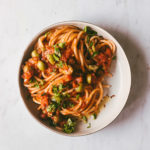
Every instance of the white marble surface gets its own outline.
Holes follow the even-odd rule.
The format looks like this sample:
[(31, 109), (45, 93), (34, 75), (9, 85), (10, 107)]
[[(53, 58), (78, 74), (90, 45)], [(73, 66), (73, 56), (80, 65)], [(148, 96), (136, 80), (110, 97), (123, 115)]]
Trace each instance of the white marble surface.
[[(26, 150), (34, 149), (38, 150), (43, 149), (51, 149), (55, 150), (59, 149), (68, 150), (96, 150), (100, 149), (105, 150), (146, 150), (150, 149), (150, 79), (150, 9), (150, 0), (68, 0), (23, 0), (0, 0), (0, 84), (1, 82), (0, 92), (0, 150)], [(126, 106), (117, 119), (111, 124), (103, 130), (91, 135), (80, 137), (66, 137), (50, 132), (35, 121), (26, 110), (18, 91), (17, 77), (19, 61), (26, 46), (33, 36), (43, 28), (53, 23), (66, 20), (80, 20), (90, 22), (100, 26), (109, 31), (120, 42), (124, 49), (130, 62), (132, 73), (132, 86), (130, 95)]]

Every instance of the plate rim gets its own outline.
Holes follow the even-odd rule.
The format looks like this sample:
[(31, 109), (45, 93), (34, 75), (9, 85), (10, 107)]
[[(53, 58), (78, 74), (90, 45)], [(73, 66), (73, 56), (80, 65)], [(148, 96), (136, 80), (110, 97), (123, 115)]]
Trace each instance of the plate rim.
[[(54, 132), (52, 133), (57, 133), (64, 136), (68, 136), (72, 137), (83, 136), (91, 134), (99, 131), (103, 129), (113, 122), (119, 115), (123, 109), (126, 103), (127, 102), (131, 87), (131, 71), (129, 62), (125, 53), (122, 47), (118, 41), (116, 40), (114, 36), (113, 36), (107, 31), (99, 26), (95, 25), (95, 24), (83, 21), (73, 20), (68, 20), (70, 21), (65, 21), (54, 23), (46, 27), (41, 30), (35, 35), (31, 39), (28, 43), (24, 50), (19, 62), (18, 76), (18, 80), (19, 92), (22, 99), (28, 111), (35, 120), (43, 126), (47, 128), (48, 130)], [(121, 51), (124, 56), (125, 60), (126, 58), (126, 63), (128, 71), (128, 80), (129, 78), (128, 85), (128, 89), (126, 93), (126, 99), (123, 104), (122, 107), (115, 117), (111, 117), (114, 118), (110, 120), (104, 127), (98, 129), (96, 128), (93, 132), (93, 130), (86, 133), (82, 133), (74, 134), (76, 133), (68, 134), (64, 133), (51, 128), (47, 126), (43, 123), (37, 119), (37, 118), (28, 107), (26, 103), (25, 104), (25, 99), (23, 97), (21, 90), (21, 77), (20, 77), (22, 66), (23, 61), (24, 63), (24, 58), (25, 54), (33, 43), (34, 43), (37, 38), (42, 34), (51, 28), (55, 27), (56, 26), (62, 25), (65, 24), (77, 24), (89, 26), (93, 28), (97, 28), (99, 30), (104, 31), (102, 32), (110, 36), (120, 48)]]

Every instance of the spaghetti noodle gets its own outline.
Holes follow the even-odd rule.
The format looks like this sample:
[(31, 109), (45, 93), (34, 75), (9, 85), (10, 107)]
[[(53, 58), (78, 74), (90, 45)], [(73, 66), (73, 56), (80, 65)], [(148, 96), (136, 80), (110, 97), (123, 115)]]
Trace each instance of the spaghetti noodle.
[(74, 131), (76, 122), (78, 120), (82, 120), (86, 121), (89, 116), (92, 115), (96, 116), (103, 98), (103, 88), (108, 88), (109, 86), (102, 83), (105, 76), (111, 76), (111, 73), (109, 72), (112, 60), (114, 57), (116, 48), (113, 42), (100, 36), (94, 31), (89, 27), (85, 27), (83, 30), (75, 26), (69, 25), (65, 25), (63, 26), (59, 26), (50, 30), (50, 31), (39, 37), (37, 42), (34, 47), (34, 49), (31, 54), (32, 57), (27, 60), (23, 66), (23, 72), (22, 77), (24, 80), (24, 85), (28, 90), (34, 102), (39, 105), (38, 108), (41, 114), (41, 119), (49, 119), (51, 124), (58, 129), (62, 130), (67, 133), (71, 133)]

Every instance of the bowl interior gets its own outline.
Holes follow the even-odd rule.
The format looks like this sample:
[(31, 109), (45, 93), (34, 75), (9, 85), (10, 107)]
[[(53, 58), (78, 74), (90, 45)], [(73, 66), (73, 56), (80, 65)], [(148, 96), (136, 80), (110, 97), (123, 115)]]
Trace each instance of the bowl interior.
[[(113, 121), (116, 118), (123, 108), (127, 100), (128, 95), (130, 90), (131, 80), (131, 76), (129, 64), (127, 59), (123, 50), (117, 41), (108, 33), (104, 30), (99, 27), (95, 26), (95, 25), (83, 22), (79, 22), (75, 21), (76, 22), (64, 22), (52, 25), (46, 28), (38, 34), (35, 36), (26, 49), (24, 53), (20, 64), (19, 73), (19, 82), (20, 92), (26, 106), (34, 118), (50, 129), (61, 134), (72, 136), (76, 136), (89, 134), (97, 131), (103, 128)], [(114, 76), (111, 78), (106, 79), (107, 83), (113, 86), (109, 90), (105, 90), (105, 94), (112, 95), (116, 95), (107, 103), (105, 108), (101, 110), (95, 121), (92, 116), (91, 119), (90, 117), (89, 121), (91, 124), (91, 128), (87, 128), (88, 124), (80, 123), (79, 124), (76, 131), (74, 133), (70, 134), (66, 134), (62, 132), (57, 130), (54, 128), (49, 126), (49, 122), (41, 120), (39, 117), (39, 113), (37, 110), (38, 105), (34, 103), (30, 97), (29, 98), (29, 94), (27, 90), (23, 85), (23, 81), (21, 78), (22, 70), (22, 66), (26, 60), (30, 57), (30, 53), (33, 49), (33, 47), (39, 36), (45, 33), (54, 27), (61, 25), (74, 25), (79, 27), (83, 29), (85, 26), (89, 26), (92, 28), (96, 31), (97, 31), (98, 35), (102, 35), (104, 38), (112, 40), (115, 44), (117, 48), (116, 54), (117, 58), (113, 63), (111, 68), (111, 72)]]

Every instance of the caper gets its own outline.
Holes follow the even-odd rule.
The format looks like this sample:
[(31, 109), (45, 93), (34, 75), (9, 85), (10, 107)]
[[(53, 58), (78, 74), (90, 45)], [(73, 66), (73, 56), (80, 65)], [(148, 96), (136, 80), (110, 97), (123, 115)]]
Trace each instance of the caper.
[(91, 74), (87, 74), (87, 78), (85, 79), (87, 79), (87, 83), (90, 84), (91, 84), (92, 77)]
[(55, 64), (55, 61), (53, 55), (48, 54), (47, 57), (48, 61), (53, 65)]
[(44, 63), (45, 62), (43, 62), (39, 60), (37, 66), (41, 71), (44, 71), (46, 67)]
[(90, 70), (96, 71), (98, 68), (98, 66), (96, 65), (90, 65), (88, 66)]
[(81, 91), (82, 93), (83, 88), (83, 84), (81, 82), (78, 87), (75, 88), (76, 92), (80, 93)]
[(39, 57), (39, 55), (36, 50), (33, 50), (31, 54), (32, 57)]
[(26, 72), (30, 70), (30, 67), (27, 65), (26, 65), (23, 67), (23, 71)]

